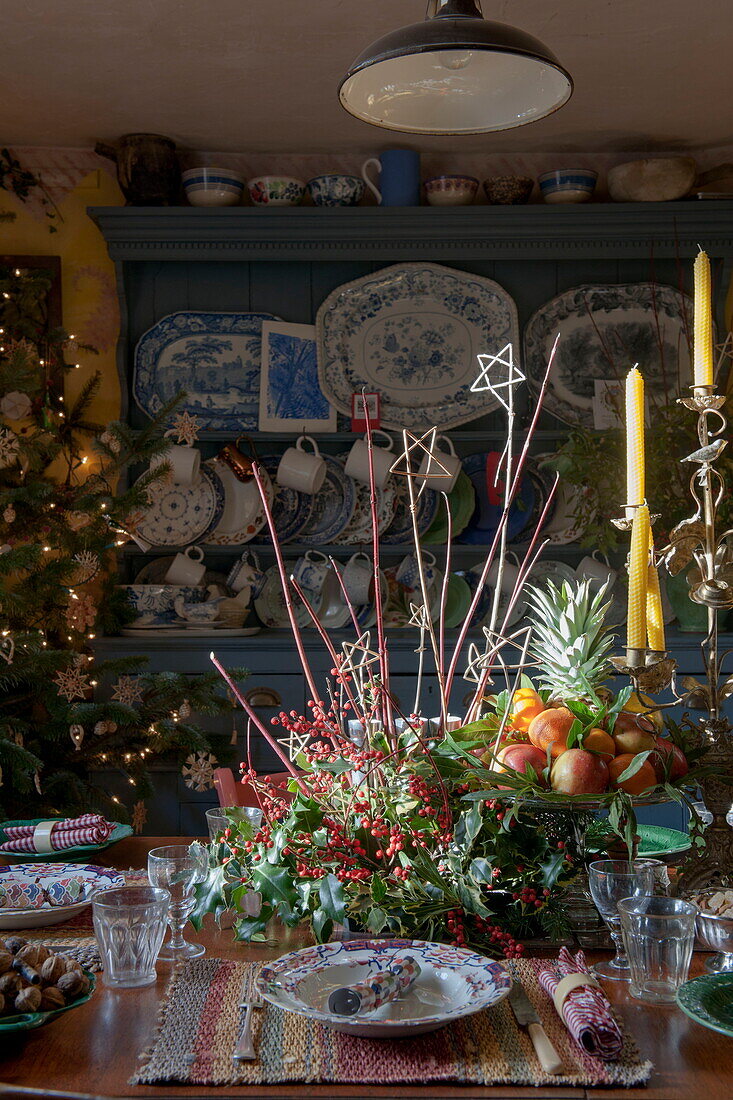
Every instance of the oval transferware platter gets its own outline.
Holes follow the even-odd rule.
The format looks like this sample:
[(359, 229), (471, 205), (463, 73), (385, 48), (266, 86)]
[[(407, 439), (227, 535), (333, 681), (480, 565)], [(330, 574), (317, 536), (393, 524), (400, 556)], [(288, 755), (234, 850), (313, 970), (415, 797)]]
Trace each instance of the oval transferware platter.
[[(519, 332), (515, 302), (499, 284), (489, 279), (430, 263), (403, 263), (386, 268), (336, 288), (320, 306), (317, 316), (318, 364), (321, 389), (335, 407), (350, 416), (352, 395), (363, 390), (380, 393), (381, 428), (421, 430), (434, 425), (443, 429), (463, 424), (497, 408), (500, 402), (486, 392), (472, 392), (471, 387), (479, 373), (477, 354), (498, 354), (508, 343), (518, 347)], [(501, 366), (495, 380), (506, 381), (506, 367)]]
[[(264, 998), (281, 1009), (309, 1017), (342, 1032), (374, 1038), (413, 1036), (436, 1030), (451, 1022), (496, 1004), (508, 995), (513, 980), (503, 965), (468, 949), (409, 939), (378, 939), (328, 943), (292, 952), (263, 967), (257, 980), (258, 987)], [(386, 1003), (372, 1013), (348, 1017), (336, 1015), (327, 1008), (329, 994), (337, 988), (351, 985), (387, 968), (398, 955), (410, 955), (417, 961), (422, 971), (404, 997)]]

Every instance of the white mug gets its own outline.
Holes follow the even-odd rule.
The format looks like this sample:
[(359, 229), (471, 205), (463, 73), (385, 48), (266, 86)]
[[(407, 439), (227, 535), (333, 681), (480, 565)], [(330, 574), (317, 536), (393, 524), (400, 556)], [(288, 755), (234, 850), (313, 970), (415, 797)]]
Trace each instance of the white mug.
[[(312, 437), (304, 435), (297, 440), (296, 444), (285, 451), (279, 463), (276, 478), (278, 484), (298, 491), (308, 495), (315, 495), (322, 486), (328, 469), (315, 441)], [(309, 453), (303, 449), (306, 442), (312, 444), (313, 454)]]
[(344, 587), (351, 603), (357, 607), (363, 606), (369, 602), (370, 589), (373, 578), (373, 568), (371, 560), (366, 553), (356, 553), (347, 562), (343, 572)]
[(202, 584), (206, 571), (206, 566), (203, 561), (204, 554), (200, 547), (193, 545), (188, 547), (182, 552), (176, 554), (165, 575), (165, 583), (173, 585), (179, 585), (196, 586)]
[[(372, 463), (375, 485), (380, 489), (384, 488), (390, 474), (390, 470), (394, 460), (392, 449), (395, 441), (385, 432), (376, 429), (372, 431), (372, 440), (376, 436), (380, 436), (387, 440), (386, 446), (380, 446), (372, 445)], [(369, 462), (369, 449), (368, 440), (364, 438), (356, 441), (353, 445), (345, 464), (345, 473), (356, 481), (363, 483), (370, 484)]]
[[(169, 464), (171, 468), (171, 478), (174, 483), (186, 486), (192, 486), (198, 484), (200, 477), (201, 454), (197, 447), (175, 444), (170, 446), (164, 454), (154, 457), (150, 463), (150, 471), (154, 470), (163, 464)], [(165, 433), (165, 439), (174, 434), (173, 429)]]
[(320, 607), (322, 591), (331, 570), (329, 559), (319, 551), (310, 550), (295, 563), (292, 572), (292, 577), (303, 591), (305, 596), (312, 603), (311, 597), (315, 597), (316, 604)]
[(576, 573), (579, 579), (589, 578), (594, 588), (599, 588), (607, 581), (610, 589), (618, 576), (618, 572), (610, 566), (607, 560), (598, 560), (596, 555), (599, 551), (594, 551), (593, 556), (586, 556), (581, 560), (576, 569)]
[[(438, 492), (448, 493), (453, 489), (462, 467), (460, 458), (456, 455), (452, 442), (447, 436), (439, 435), (436, 439), (435, 445), (431, 454), (426, 453), (418, 472), (419, 477), (424, 479), (427, 487)], [(448, 452), (437, 446), (439, 440), (444, 441), (448, 446)]]

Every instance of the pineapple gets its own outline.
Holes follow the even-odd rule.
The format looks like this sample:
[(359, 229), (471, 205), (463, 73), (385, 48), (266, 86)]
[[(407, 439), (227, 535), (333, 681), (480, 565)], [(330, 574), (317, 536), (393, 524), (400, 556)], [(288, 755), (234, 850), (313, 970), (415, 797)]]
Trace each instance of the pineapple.
[(598, 690), (614, 670), (608, 659), (609, 651), (613, 648), (615, 637), (604, 624), (610, 601), (605, 603), (607, 584), (594, 593), (589, 579), (563, 584), (558, 588), (549, 580), (545, 589), (528, 586), (530, 608), (528, 616), (532, 625), (531, 655), (538, 665), (540, 687), (549, 689), (553, 700), (583, 700), (598, 702)]

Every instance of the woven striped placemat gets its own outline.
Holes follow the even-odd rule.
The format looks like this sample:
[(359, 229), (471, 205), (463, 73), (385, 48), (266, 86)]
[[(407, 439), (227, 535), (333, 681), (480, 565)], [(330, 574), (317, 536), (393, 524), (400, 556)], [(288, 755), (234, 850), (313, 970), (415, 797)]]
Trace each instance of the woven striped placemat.
[(339, 1033), (308, 1018), (288, 1013), (268, 1004), (257, 1013), (253, 1032), (258, 1058), (256, 1062), (235, 1064), (231, 1059), (243, 1017), (239, 1005), (243, 978), (262, 965), (205, 958), (186, 962), (174, 976), (162, 1007), (159, 1026), (151, 1046), (142, 1053), (132, 1083), (153, 1085), (169, 1083), (215, 1086), (240, 1084), (311, 1083), (419, 1083), (439, 1081), (470, 1084), (601, 1086), (616, 1085), (627, 1087), (644, 1083), (651, 1074), (652, 1064), (641, 1060), (634, 1042), (627, 1036), (620, 1061), (606, 1064), (578, 1049), (538, 983), (532, 959), (512, 964), (568, 1072), (550, 1077), (542, 1070), (528, 1036), (518, 1026), (506, 1001), (433, 1033), (409, 1039), (367, 1039)]

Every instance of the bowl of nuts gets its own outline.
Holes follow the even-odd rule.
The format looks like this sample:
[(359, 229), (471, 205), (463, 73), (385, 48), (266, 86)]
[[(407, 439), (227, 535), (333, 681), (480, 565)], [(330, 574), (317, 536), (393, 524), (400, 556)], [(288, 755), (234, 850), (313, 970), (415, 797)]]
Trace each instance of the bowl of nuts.
[(700, 910), (696, 919), (696, 933), (699, 940), (712, 951), (717, 952), (714, 957), (706, 961), (706, 969), (712, 973), (733, 972), (733, 889), (711, 888), (691, 896), (688, 900), (695, 902)]
[(25, 940), (17, 936), (12, 936), (0, 942), (0, 1035), (11, 1031), (32, 1029), (43, 1025), (62, 1013), (80, 1005), (88, 1000), (95, 988), (95, 977), (83, 968), (79, 962), (70, 956), (51, 950), (42, 944)]

